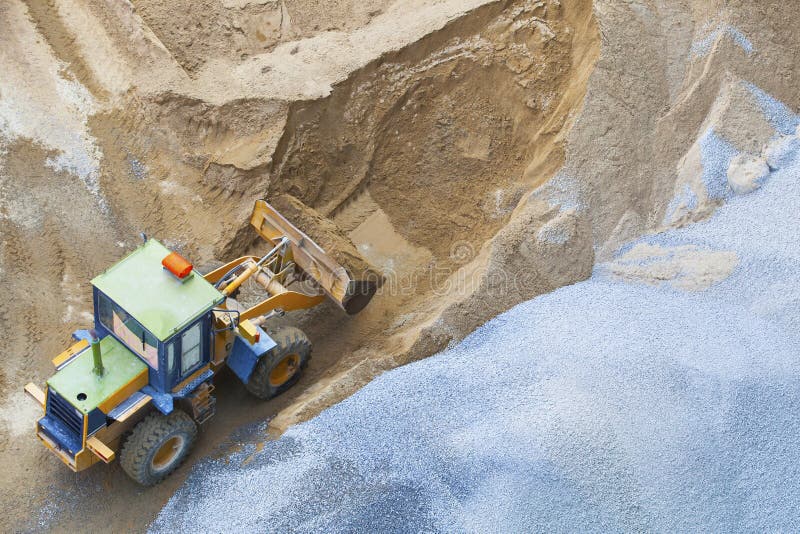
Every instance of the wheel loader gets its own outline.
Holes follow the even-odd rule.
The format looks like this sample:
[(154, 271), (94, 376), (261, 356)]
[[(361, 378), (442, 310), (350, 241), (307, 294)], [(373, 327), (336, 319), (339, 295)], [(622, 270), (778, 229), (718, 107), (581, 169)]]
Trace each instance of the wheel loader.
[[(264, 256), (243, 256), (201, 276), (189, 261), (153, 238), (91, 281), (94, 315), (92, 329), (73, 332), (74, 344), (52, 360), (56, 371), (42, 389), (30, 382), (24, 389), (42, 408), (43, 414), (36, 423), (36, 435), (42, 443), (73, 471), (81, 471), (99, 462), (110, 463), (118, 457), (125, 472), (136, 482), (148, 486), (160, 482), (180, 465), (192, 448), (200, 425), (215, 414), (214, 378), (225, 366), (258, 398), (269, 399), (287, 390), (297, 381), (309, 360), (311, 345), (305, 333), (293, 326), (271, 327), (272, 320), (285, 312), (310, 308), (329, 298), (350, 315), (358, 312), (369, 302), (382, 281), (331, 222), (290, 196), (283, 204), (300, 221), (314, 227), (313, 239), (290, 222), (277, 208), (262, 199), (255, 203), (250, 222), (266, 244)], [(265, 293), (258, 304), (245, 309), (234, 298), (246, 280), (254, 281)], [(320, 244), (336, 247), (329, 255)]]

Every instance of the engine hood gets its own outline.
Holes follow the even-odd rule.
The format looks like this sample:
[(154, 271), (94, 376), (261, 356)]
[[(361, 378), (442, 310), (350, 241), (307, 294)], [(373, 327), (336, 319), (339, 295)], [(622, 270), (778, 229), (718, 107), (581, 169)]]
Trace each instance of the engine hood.
[(109, 335), (101, 339), (100, 345), (104, 369), (103, 375), (96, 375), (93, 371), (94, 366), (91, 348), (86, 348), (47, 381), (47, 386), (57, 392), (64, 399), (85, 415), (98, 407), (105, 415), (118, 404), (148, 383), (148, 366), (113, 336)]

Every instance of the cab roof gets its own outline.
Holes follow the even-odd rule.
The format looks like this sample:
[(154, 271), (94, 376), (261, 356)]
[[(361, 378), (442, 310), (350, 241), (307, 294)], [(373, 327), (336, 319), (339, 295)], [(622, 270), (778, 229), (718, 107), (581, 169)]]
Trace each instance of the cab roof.
[(103, 273), (92, 280), (92, 284), (132, 316), (161, 341), (167, 339), (207, 311), (222, 302), (225, 297), (199, 274), (193, 271), (184, 279), (180, 280), (164, 268), (160, 261), (172, 252), (156, 240), (150, 239), (143, 245)]

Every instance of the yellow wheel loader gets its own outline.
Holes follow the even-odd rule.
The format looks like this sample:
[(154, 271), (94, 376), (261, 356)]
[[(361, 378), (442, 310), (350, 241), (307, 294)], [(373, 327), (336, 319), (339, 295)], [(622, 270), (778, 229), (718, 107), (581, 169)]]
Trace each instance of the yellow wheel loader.
[[(152, 238), (92, 281), (94, 317), (93, 329), (73, 332), (76, 343), (52, 360), (56, 370), (43, 389), (30, 382), (24, 389), (42, 407), (43, 415), (36, 423), (36, 436), (67, 466), (77, 472), (101, 461), (109, 464), (118, 456), (126, 473), (141, 485), (155, 485), (178, 467), (192, 448), (199, 425), (215, 414), (214, 376), (226, 365), (253, 395), (266, 400), (290, 389), (308, 363), (311, 345), (303, 331), (293, 327), (269, 328), (270, 319), (287, 311), (310, 308), (329, 298), (350, 315), (363, 309), (383, 282), (332, 223), (290, 196), (278, 198), (298, 222), (311, 226), (308, 237), (267, 201), (257, 200), (250, 222), (269, 248), (262, 257), (244, 256), (204, 275), (196, 273), (191, 263)], [(232, 297), (248, 279), (256, 282), (265, 292), (263, 300), (244, 310)], [(329, 255), (320, 244), (336, 248)]]

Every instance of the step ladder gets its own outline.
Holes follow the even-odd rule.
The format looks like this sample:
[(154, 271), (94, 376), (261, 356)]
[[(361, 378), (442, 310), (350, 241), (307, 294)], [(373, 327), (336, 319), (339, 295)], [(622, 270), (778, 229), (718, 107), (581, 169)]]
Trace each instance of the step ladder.
[(214, 386), (210, 382), (205, 382), (194, 391), (190, 398), (193, 412), (193, 417), (198, 424), (202, 424), (209, 419), (215, 414), (216, 404), (216, 398), (210, 394), (214, 390)]

